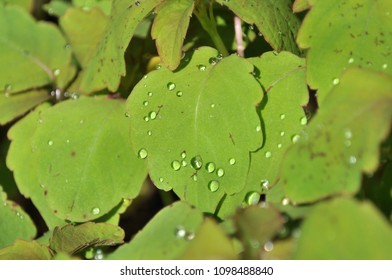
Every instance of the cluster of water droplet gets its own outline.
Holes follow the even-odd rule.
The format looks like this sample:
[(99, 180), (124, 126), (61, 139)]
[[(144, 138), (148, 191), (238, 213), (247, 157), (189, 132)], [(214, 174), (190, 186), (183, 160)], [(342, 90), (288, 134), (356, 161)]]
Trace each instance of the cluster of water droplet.
[(187, 241), (193, 240), (195, 236), (194, 232), (190, 231), (188, 231), (183, 227), (185, 226), (180, 225), (175, 228), (175, 234), (176, 238), (181, 239), (183, 239)]

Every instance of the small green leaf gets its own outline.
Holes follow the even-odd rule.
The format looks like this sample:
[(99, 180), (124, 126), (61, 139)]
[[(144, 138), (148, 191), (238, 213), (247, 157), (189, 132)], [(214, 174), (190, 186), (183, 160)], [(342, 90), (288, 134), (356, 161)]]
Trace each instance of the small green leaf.
[(73, 76), (75, 70), (71, 63), (71, 51), (65, 47), (66, 43), (60, 32), (54, 25), (46, 23), (38, 23), (28, 14), (22, 10), (14, 7), (4, 7), (0, 5), (0, 60), (7, 71), (0, 71), (0, 92), (11, 93), (19, 92), (24, 90), (49, 84), (56, 84), (59, 88), (63, 88)]
[(70, 8), (60, 19), (60, 25), (63, 30), (78, 61), (84, 69), (94, 56), (94, 50), (98, 47), (99, 43), (103, 36), (108, 23), (108, 18), (100, 9), (96, 8), (89, 10), (74, 8)]
[(0, 249), (13, 244), (15, 240), (20, 239), (30, 240), (34, 238), (37, 232), (36, 228), (33, 222), (30, 218), (28, 214), (16, 203), (12, 201), (7, 200), (7, 196), (0, 185), (0, 222), (1, 226), (0, 243)]
[(32, 108), (46, 100), (50, 97), (47, 91), (43, 90), (34, 90), (26, 93), (14, 95), (4, 94), (0, 94), (0, 125), (3, 125), (13, 120), (17, 117), (25, 113)]
[(158, 6), (156, 10), (156, 15), (151, 32), (152, 38), (156, 40), (157, 49), (160, 57), (164, 65), (171, 70), (176, 69), (180, 63), (182, 52), (182, 47), (194, 7), (194, 0), (168, 0), (170, 1), (165, 1)]
[(176, 202), (160, 211), (129, 243), (122, 246), (108, 257), (108, 259), (150, 260), (154, 259), (159, 260), (168, 260), (181, 258), (189, 245), (191, 240), (195, 238), (195, 234), (202, 223), (203, 216), (199, 210), (191, 208), (189, 205), (183, 202)]
[(56, 252), (61, 252), (69, 254), (77, 254), (84, 250), (92, 247), (111, 246), (117, 245), (122, 243), (125, 235), (123, 230), (117, 226), (105, 223), (94, 223), (90, 222), (74, 226), (70, 224), (62, 227), (56, 227), (50, 240), (50, 248)]
[(316, 205), (302, 225), (301, 232), (294, 258), (296, 259), (349, 260), (390, 260), (392, 257), (392, 230), (390, 225), (375, 208), (371, 203), (365, 202), (360, 203), (348, 198), (341, 198)]
[(350, 0), (345, 1), (335, 0), (307, 0), (312, 7), (311, 11), (307, 15), (299, 32), (297, 40), (300, 47), (307, 49), (307, 77), (310, 87), (318, 90), (317, 96), (319, 104), (322, 105), (328, 92), (339, 80), (340, 75), (347, 67), (358, 66), (386, 72), (392, 74), (391, 46), (392, 42), (391, 32), (392, 28), (392, 1)]
[(293, 11), (296, 13), (298, 13), (306, 10), (310, 8), (311, 7), (309, 1), (307, 0), (295, 0), (293, 4)]
[(38, 174), (38, 180), (45, 190), (45, 196), (51, 208), (58, 217), (73, 221), (81, 222), (99, 218), (118, 205), (125, 198), (132, 198), (136, 197), (146, 176), (146, 167), (145, 162), (139, 160), (134, 156), (128, 134), (129, 126), (125, 114), (125, 103), (120, 100), (112, 100), (101, 98), (82, 98), (78, 100), (71, 100), (63, 102), (42, 112), (39, 124), (33, 139), (33, 150), (37, 164)]
[(81, 83), (81, 91), (87, 93), (107, 88), (111, 91), (117, 90), (121, 77), (125, 75), (125, 68), (124, 53), (132, 37), (134, 32), (138, 25), (162, 0), (138, 1), (120, 0), (113, 0), (112, 9), (110, 20), (105, 33), (96, 49), (93, 53), (93, 58), (88, 65), (83, 76)]
[(36, 242), (37, 241), (32, 241), (16, 240), (16, 242), (11, 246), (4, 248), (0, 250), (0, 260), (48, 260), (52, 259), (52, 255), (49, 248)]
[(294, 202), (309, 202), (339, 193), (356, 193), (360, 187), (361, 177), (361, 171), (371, 174), (377, 168), (379, 160), (379, 144), (388, 134), (391, 125), (392, 107), (392, 80), (390, 76), (377, 72), (353, 68), (344, 73), (339, 83), (329, 94), (324, 102), (324, 106), (319, 109), (318, 113), (296, 145), (291, 148), (286, 155), (282, 169), (281, 183), (285, 189), (287, 197)]
[(300, 20), (293, 13), (291, 9), (292, 1), (290, 0), (266, 0), (262, 1), (258, 0), (237, 0), (233, 1), (217, 0), (218, 3), (226, 5), (230, 9), (243, 20), (249, 24), (255, 24), (272, 48), (278, 51), (286, 50), (296, 54), (300, 53), (299, 49), (295, 41), (300, 24)]
[(37, 108), (13, 126), (11, 128), (8, 132), (8, 138), (12, 141), (7, 156), (7, 166), (12, 171), (19, 190), (26, 198), (30, 198), (38, 210), (45, 221), (49, 229), (54, 228), (55, 226), (64, 224), (65, 222), (54, 215), (52, 211), (49, 207), (45, 198), (45, 191), (43, 187), (40, 183), (37, 177), (37, 173), (38, 165), (30, 164), (26, 164), (26, 162), (35, 162), (35, 156), (32, 151), (31, 146), (32, 139), (38, 125), (41, 120), (40, 117), (43, 111), (50, 107), (48, 103), (45, 103)]
[(205, 47), (185, 56), (181, 71), (173, 73), (165, 68), (152, 72), (135, 87), (127, 102), (131, 125), (131, 138), (135, 146), (138, 158), (148, 162), (150, 176), (157, 187), (164, 190), (173, 189), (178, 196), (196, 206), (203, 211), (213, 213), (223, 196), (239, 192), (244, 188), (249, 165), (249, 152), (261, 147), (262, 132), (256, 128), (260, 126), (260, 120), (256, 112), (256, 106), (261, 98), (262, 91), (257, 82), (251, 74), (253, 66), (244, 59), (233, 55), (218, 62), (216, 50)]

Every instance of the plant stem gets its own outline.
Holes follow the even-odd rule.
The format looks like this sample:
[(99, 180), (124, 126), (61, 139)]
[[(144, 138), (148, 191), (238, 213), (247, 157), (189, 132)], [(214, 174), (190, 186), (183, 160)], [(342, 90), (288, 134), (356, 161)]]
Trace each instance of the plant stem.
[(224, 56), (228, 56), (230, 54), (229, 53), (223, 42), (223, 41), (219, 34), (217, 29), (217, 25), (213, 13), (213, 2), (211, 1), (210, 0), (208, 12), (203, 0), (198, 0), (200, 1), (196, 1), (196, 7), (194, 11), (194, 13), (205, 31), (207, 32), (220, 53)]

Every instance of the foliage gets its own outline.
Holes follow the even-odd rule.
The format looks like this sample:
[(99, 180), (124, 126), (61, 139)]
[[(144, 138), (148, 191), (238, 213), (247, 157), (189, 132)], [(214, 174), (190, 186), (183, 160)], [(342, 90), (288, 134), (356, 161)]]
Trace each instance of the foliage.
[(392, 137), (390, 133), (392, 114), (392, 3), (387, 0), (349, 0), (345, 1), (299, 0), (258, 1), (224, 0), (53, 0), (43, 5), (30, 0), (0, 1), (0, 206), (0, 259), (392, 259), (391, 225), (392, 209)]

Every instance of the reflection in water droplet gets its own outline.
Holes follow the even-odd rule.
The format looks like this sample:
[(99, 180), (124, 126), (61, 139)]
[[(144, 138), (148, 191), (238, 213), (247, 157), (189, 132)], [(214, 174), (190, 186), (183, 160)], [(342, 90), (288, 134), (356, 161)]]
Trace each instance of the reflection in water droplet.
[(188, 163), (187, 162), (186, 160), (182, 160), (181, 162), (182, 166), (186, 167)]
[(282, 144), (280, 143), (278, 143), (277, 146), (279, 149), (282, 148)]
[(215, 106), (215, 104), (211, 104), (211, 108), (214, 108)]
[(148, 156), (148, 153), (146, 149), (143, 148), (139, 150), (138, 154), (139, 158), (144, 159)]
[(386, 63), (382, 65), (382, 69), (387, 69), (388, 65)]
[(59, 76), (61, 72), (61, 70), (59, 69), (54, 69), (53, 72), (54, 77), (55, 76)]
[(148, 106), (149, 102), (148, 101), (144, 101), (143, 104), (144, 106)]
[(149, 116), (152, 121), (153, 120), (155, 119), (157, 115), (156, 112), (152, 111), (149, 113)]
[(152, 135), (152, 132), (151, 131), (147, 131), (147, 135), (150, 136)]
[(148, 78), (148, 75), (144, 75), (143, 78), (146, 79)]
[(265, 157), (267, 158), (271, 158), (272, 156), (272, 152), (268, 151), (265, 153)]
[(203, 165), (202, 158), (200, 156), (196, 156), (191, 159), (191, 163), (192, 167), (196, 170), (199, 170), (202, 166)]
[(352, 56), (350, 59), (349, 57), (348, 63), (350, 64), (354, 63), (354, 59)]
[(170, 82), (167, 84), (167, 88), (171, 91), (175, 89), (176, 87), (176, 85), (174, 83)]
[(273, 250), (274, 246), (273, 242), (269, 241), (267, 241), (264, 245), (264, 247), (263, 247), (266, 252), (271, 252)]
[(256, 192), (251, 192), (247, 194), (245, 199), (247, 204), (250, 205), (254, 205), (258, 204), (258, 203), (260, 199), (260, 194)]
[(289, 205), (290, 201), (288, 200), (290, 199), (284, 198), (282, 200), (282, 205), (285, 206)]
[(149, 117), (147, 116), (145, 116), (144, 119), (147, 123), (149, 121)]
[(260, 132), (261, 130), (261, 126), (257, 126), (256, 129), (257, 132)]
[(181, 91), (179, 91), (176, 93), (177, 97), (181, 97), (183, 94), (183, 92)]
[(334, 85), (340, 84), (338, 83), (340, 82), (339, 78), (335, 78), (335, 80), (334, 78), (332, 82), (333, 84)]
[(49, 146), (51, 146), (55, 143), (51, 140), (49, 140), (48, 143)]
[(193, 232), (187, 232), (186, 237), (185, 235), (185, 240), (190, 241), (194, 239), (195, 235)]
[(180, 225), (181, 226), (177, 226), (175, 230), (175, 236), (178, 238), (184, 238), (186, 235), (186, 231), (184, 227)]
[(196, 182), (198, 180), (197, 175), (198, 174), (193, 174), (195, 175), (192, 175), (193, 180)]
[(300, 135), (296, 134), (294, 135), (293, 135), (291, 139), (292, 141), (292, 143), (297, 143), (299, 141), (300, 137)]
[(350, 164), (354, 165), (357, 161), (357, 158), (355, 156), (351, 155), (349, 158), (349, 160), (348, 160)]
[(181, 166), (181, 163), (179, 161), (175, 160), (171, 163), (171, 168), (172, 166), (173, 170), (177, 171), (180, 170)]
[(153, 93), (152, 92), (148, 92), (148, 96), (151, 97), (153, 96)]
[(100, 209), (97, 207), (96, 207), (92, 209), (92, 214), (94, 215), (96, 215), (100, 214)]
[(234, 165), (236, 162), (237, 161), (233, 158), (231, 158), (230, 160), (229, 158), (229, 163), (230, 165)]
[(215, 164), (213, 162), (209, 162), (208, 164), (207, 162), (206, 169), (208, 173), (211, 173), (215, 171)]
[(224, 169), (220, 168), (216, 170), (218, 171), (216, 173), (218, 177), (223, 177), (225, 173)]
[(280, 133), (280, 136), (284, 136), (285, 134), (284, 130), (283, 132), (282, 130)]
[(302, 117), (300, 120), (300, 124), (302, 125), (306, 125), (307, 124), (307, 120), (306, 116)]
[(262, 179), (260, 183), (263, 191), (265, 192), (269, 190), (269, 180), (265, 179)]
[(214, 180), (210, 181), (208, 185), (208, 189), (212, 192), (216, 192), (219, 189), (220, 185), (218, 181)]
[(199, 65), (197, 66), (200, 71), (205, 71), (206, 70), (206, 66), (204, 65)]
[(212, 65), (215, 65), (218, 61), (216, 57), (212, 57), (209, 59), (209, 63)]
[(222, 60), (223, 58), (223, 54), (219, 54), (215, 57), (219, 60)]
[(185, 151), (181, 153), (181, 156), (184, 160), (186, 157), (186, 152)]
[(138, 6), (140, 6), (140, 2), (139, 1), (135, 1), (135, 5)]
[(281, 120), (285, 119), (286, 115), (285, 114), (281, 114), (280, 117)]

